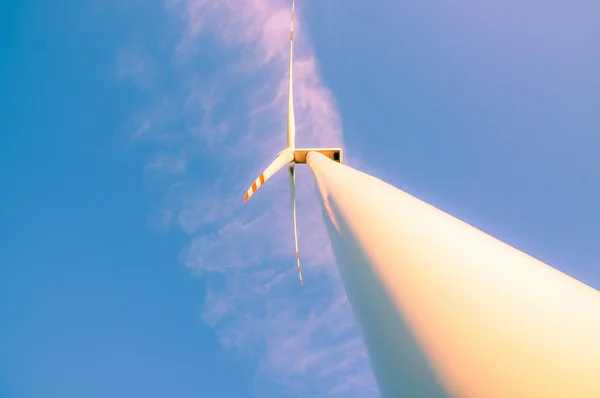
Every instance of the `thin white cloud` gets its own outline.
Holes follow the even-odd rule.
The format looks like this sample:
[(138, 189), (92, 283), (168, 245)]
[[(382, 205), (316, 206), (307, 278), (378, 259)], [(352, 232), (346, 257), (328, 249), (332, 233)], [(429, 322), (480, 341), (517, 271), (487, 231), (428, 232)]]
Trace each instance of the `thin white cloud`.
[[(204, 321), (216, 329), (223, 347), (248, 356), (257, 362), (254, 393), (258, 396), (374, 397), (378, 395), (359, 332), (338, 276), (311, 176), (306, 168), (298, 167), (297, 188), (299, 242), (306, 287), (300, 288), (295, 268), (291, 209), (286, 172), (275, 176), (244, 206), (242, 200), (246, 188), (285, 144), (289, 12), (289, 3), (281, 0), (167, 0), (167, 11), (183, 25), (182, 34), (172, 45), (173, 58), (165, 63), (172, 69), (176, 86), (169, 91), (154, 91), (149, 108), (134, 115), (132, 133), (139, 142), (153, 142), (155, 153), (147, 166), (154, 171), (163, 167), (177, 177), (166, 191), (163, 207), (152, 216), (153, 223), (177, 227), (190, 238), (180, 259), (190, 271), (206, 280), (207, 290), (203, 314)], [(332, 94), (322, 82), (316, 61), (299, 22), (296, 26), (294, 72), (298, 146), (342, 146), (341, 120)], [(209, 57), (223, 60), (211, 70), (197, 71)], [(181, 163), (174, 162), (173, 156), (180, 156)]]
[(121, 50), (117, 56), (116, 74), (118, 78), (132, 81), (135, 84), (143, 91), (148, 91), (152, 89), (152, 85), (158, 73), (158, 68), (149, 50), (138, 39), (131, 42), (127, 47)]
[(164, 172), (176, 174), (183, 173), (186, 169), (186, 162), (184, 157), (180, 155), (171, 155), (162, 153), (155, 156), (154, 160), (149, 163), (145, 168), (145, 172), (151, 172), (159, 170)]

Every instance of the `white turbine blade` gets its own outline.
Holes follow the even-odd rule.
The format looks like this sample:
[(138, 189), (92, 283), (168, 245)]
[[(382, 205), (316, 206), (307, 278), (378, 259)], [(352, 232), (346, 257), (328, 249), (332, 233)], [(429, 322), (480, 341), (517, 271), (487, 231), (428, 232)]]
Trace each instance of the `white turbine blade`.
[(296, 256), (297, 264), (297, 268), (300, 280), (300, 283), (303, 287), (303, 280), (300, 265), (298, 246), (297, 230), (296, 215), (295, 190), (295, 165), (293, 164), (289, 166), (289, 172), (290, 190), (292, 203), (293, 217), (294, 236), (295, 244)]
[(244, 198), (244, 203), (271, 177), (278, 171), (286, 165), (294, 160), (294, 154), (288, 151), (282, 151), (270, 165), (259, 176), (253, 183), (248, 190)]
[(294, 113), (293, 92), (293, 80), (292, 76), (293, 56), (293, 38), (294, 16), (295, 2), (296, 1), (292, 0), (292, 14), (291, 18), (290, 41), (290, 52), (289, 71), (288, 94), (288, 114), (287, 137), (287, 148), (295, 148), (295, 117)]

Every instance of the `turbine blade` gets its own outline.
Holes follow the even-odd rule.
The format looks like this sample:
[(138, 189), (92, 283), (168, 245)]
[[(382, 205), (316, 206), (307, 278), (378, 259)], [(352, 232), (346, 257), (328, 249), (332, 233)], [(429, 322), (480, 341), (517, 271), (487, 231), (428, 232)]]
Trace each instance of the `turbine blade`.
[(278, 171), (286, 165), (294, 160), (294, 154), (288, 151), (282, 151), (270, 165), (259, 176), (253, 183), (245, 194), (244, 201), (245, 202), (270, 178)]
[(288, 94), (288, 110), (287, 133), (287, 148), (295, 148), (295, 119), (293, 97), (293, 77), (292, 73), (293, 65), (293, 42), (294, 22), (294, 18), (295, 2), (296, 1), (292, 0), (291, 28), (290, 31), (290, 50), (289, 71)]
[(295, 165), (293, 164), (289, 166), (289, 172), (290, 190), (292, 203), (293, 215), (293, 219), (294, 235), (296, 255), (297, 264), (297, 268), (301, 285), (303, 286), (303, 281), (300, 263), (298, 247), (297, 229), (296, 214), (295, 191)]

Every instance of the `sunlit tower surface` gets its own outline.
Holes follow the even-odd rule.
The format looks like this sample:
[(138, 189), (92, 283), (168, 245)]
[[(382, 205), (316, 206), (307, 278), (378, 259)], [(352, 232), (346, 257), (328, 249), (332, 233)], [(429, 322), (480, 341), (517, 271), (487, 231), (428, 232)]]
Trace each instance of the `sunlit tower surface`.
[(294, 3), (292, 2), (287, 133), (287, 145), (251, 185), (244, 198), (245, 202), (277, 172), (287, 166), (289, 177), (298, 274), (302, 284), (296, 224), (295, 195), (295, 164), (308, 163), (322, 199), (323, 215), (344, 286), (365, 341), (373, 371), (383, 398), (421, 397), (515, 397), (600, 398), (600, 292), (412, 196), (378, 179), (344, 165), (341, 148), (295, 148), (295, 125), (292, 72)]
[(378, 179), (312, 152), (307, 158), (322, 199), (324, 217), (344, 286), (361, 329), (382, 397), (600, 397), (600, 292), (412, 196)]

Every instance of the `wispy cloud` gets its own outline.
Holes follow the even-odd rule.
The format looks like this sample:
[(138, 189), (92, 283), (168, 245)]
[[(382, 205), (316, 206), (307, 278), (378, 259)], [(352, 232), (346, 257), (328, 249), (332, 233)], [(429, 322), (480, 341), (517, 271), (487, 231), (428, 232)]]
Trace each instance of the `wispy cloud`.
[[(167, 0), (167, 10), (182, 33), (171, 44), (171, 54), (163, 69), (173, 83), (167, 90), (154, 90), (149, 106), (133, 116), (132, 137), (139, 142), (152, 143), (146, 171), (165, 170), (171, 178), (164, 196), (164, 206), (153, 215), (153, 223), (168, 227), (175, 226), (190, 238), (180, 259), (191, 272), (203, 278), (208, 286), (202, 319), (217, 330), (223, 347), (248, 355), (259, 363), (254, 381), (256, 395), (316, 396), (375, 397), (377, 393), (362, 341), (338, 276), (309, 170), (299, 169), (297, 181), (300, 247), (306, 286), (300, 289), (295, 268), (291, 208), (285, 172), (272, 178), (250, 202), (242, 206), (242, 199), (247, 186), (285, 144), (286, 88), (288, 54), (289, 4), (281, 0)], [(333, 96), (322, 82), (316, 60), (299, 22), (296, 26), (295, 92), (298, 146), (331, 146), (343, 144), (340, 118)], [(136, 54), (119, 56), (121, 76), (129, 78), (143, 90), (147, 88), (145, 62)]]
[(142, 90), (147, 91), (152, 89), (152, 84), (157, 76), (158, 70), (153, 58), (148, 49), (140, 42), (139, 38), (135, 38), (127, 47), (120, 51), (117, 57), (116, 73), (118, 78), (132, 81)]

